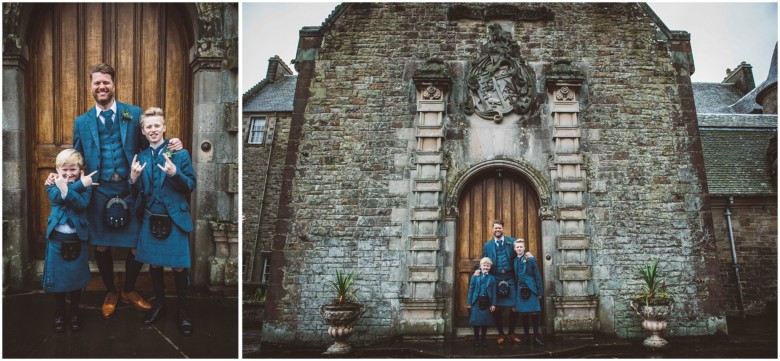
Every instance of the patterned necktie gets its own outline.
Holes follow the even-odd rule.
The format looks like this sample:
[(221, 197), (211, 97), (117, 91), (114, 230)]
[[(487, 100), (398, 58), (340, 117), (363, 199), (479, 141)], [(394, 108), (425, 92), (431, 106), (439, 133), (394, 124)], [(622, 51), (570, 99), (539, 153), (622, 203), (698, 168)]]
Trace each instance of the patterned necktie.
[(103, 116), (105, 123), (104, 123), (107, 129), (111, 130), (113, 123), (112, 116), (114, 112), (110, 109), (109, 110), (101, 111), (101, 116)]

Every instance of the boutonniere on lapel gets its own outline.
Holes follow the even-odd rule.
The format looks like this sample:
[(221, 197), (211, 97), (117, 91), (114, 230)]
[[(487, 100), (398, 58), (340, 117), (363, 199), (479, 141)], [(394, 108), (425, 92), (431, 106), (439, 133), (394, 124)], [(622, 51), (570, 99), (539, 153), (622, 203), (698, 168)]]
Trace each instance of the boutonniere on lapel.
[(175, 151), (174, 151), (169, 148), (168, 148), (162, 153), (169, 158), (171, 158)]
[(121, 115), (121, 119), (124, 121), (128, 121), (132, 120), (132, 116), (128, 110), (126, 109), (124, 109)]

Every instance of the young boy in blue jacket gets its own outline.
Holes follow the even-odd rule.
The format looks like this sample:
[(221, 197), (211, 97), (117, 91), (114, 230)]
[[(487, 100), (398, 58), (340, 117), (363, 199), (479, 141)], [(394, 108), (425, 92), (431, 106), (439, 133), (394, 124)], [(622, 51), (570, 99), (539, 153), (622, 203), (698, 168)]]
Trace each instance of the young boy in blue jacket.
[(70, 293), (70, 329), (75, 332), (81, 329), (79, 309), (81, 290), (89, 283), (90, 277), (87, 248), (88, 232), (88, 223), (85, 209), (89, 203), (92, 191), (91, 185), (98, 185), (91, 180), (95, 172), (85, 176), (83, 170), (84, 161), (81, 155), (73, 149), (66, 149), (58, 154), (55, 161), (57, 174), (53, 185), (45, 186), (51, 207), (51, 211), (47, 221), (47, 246), (42, 283), (43, 290), (55, 295), (55, 304), (54, 331), (58, 333), (63, 332), (65, 327), (65, 302), (66, 294)]

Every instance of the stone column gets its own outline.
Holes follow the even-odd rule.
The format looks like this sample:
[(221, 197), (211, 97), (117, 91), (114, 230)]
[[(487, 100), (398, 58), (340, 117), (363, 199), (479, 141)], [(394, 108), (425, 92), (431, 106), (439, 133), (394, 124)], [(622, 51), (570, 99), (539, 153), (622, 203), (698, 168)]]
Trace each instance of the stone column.
[(412, 198), (410, 204), (410, 214), (411, 228), (407, 244), (408, 256), (408, 279), (406, 296), (401, 301), (401, 311), (400, 332), (406, 336), (422, 336), (438, 338), (443, 337), (445, 323), (442, 314), (445, 304), (438, 289), (443, 266), (441, 259), (442, 245), (443, 205), (446, 173), (442, 148), (445, 131), (445, 114), (447, 106), (446, 101), (451, 82), (446, 65), (437, 61), (430, 61), (415, 72), (413, 79), (417, 98), (415, 122), (415, 135), (417, 142), (413, 160), (414, 169), (410, 173)]
[(598, 300), (589, 284), (592, 277), (591, 271), (590, 240), (586, 230), (587, 219), (582, 195), (587, 191), (587, 167), (584, 156), (580, 150), (581, 126), (579, 115), (579, 93), (582, 88), (583, 79), (580, 74), (567, 63), (556, 63), (546, 82), (549, 101), (551, 108), (552, 131), (554, 142), (553, 156), (550, 165), (551, 179), (554, 184), (554, 196), (558, 205), (555, 217), (558, 223), (558, 234), (555, 241), (558, 256), (556, 260), (556, 278), (561, 284), (561, 294), (552, 298), (556, 313), (553, 326), (556, 332), (590, 332), (598, 330), (596, 312)]
[(27, 232), (27, 169), (25, 119), (25, 74), (29, 56), (20, 36), (19, 17), (22, 5), (5, 3), (3, 7), (3, 18), (2, 131), (3, 144), (2, 155), (3, 163), (2, 167), (3, 225), (2, 231), (3, 243), (3, 289), (17, 290), (23, 288), (26, 280), (32, 276), (30, 267)]
[(237, 26), (237, 7), (229, 4), (206, 3), (197, 5), (199, 36), (191, 52), (191, 65), (193, 73), (193, 141), (192, 158), (198, 182), (192, 197), (192, 212), (195, 220), (192, 279), (195, 285), (206, 285), (213, 291), (234, 294), (237, 290), (238, 257), (237, 252), (229, 252), (231, 247), (220, 241), (221, 233), (237, 225), (238, 203), (238, 178), (237, 153), (238, 117), (237, 66), (235, 48), (235, 30)]

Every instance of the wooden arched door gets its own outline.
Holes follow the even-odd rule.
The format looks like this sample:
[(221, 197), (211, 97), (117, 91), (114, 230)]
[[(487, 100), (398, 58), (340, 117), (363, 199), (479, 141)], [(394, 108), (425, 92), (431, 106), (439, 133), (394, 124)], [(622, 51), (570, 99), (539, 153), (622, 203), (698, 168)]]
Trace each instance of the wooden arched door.
[[(526, 240), (526, 247), (536, 256), (541, 256), (541, 225), (538, 216), (538, 197), (532, 186), (525, 182), (522, 176), (504, 169), (503, 171), (493, 170), (482, 173), (469, 182), (460, 195), (458, 203), (457, 239), (455, 293), (455, 326), (460, 327), (468, 326), (468, 313), (466, 302), (469, 280), (481, 258), (483, 244), (492, 237), (492, 223), (494, 219), (504, 220), (504, 229), (505, 235)], [(543, 262), (539, 262), (541, 268)]]
[(29, 20), (30, 34), (29, 40), (30, 58), (27, 74), (26, 128), (28, 133), (28, 172), (30, 223), (29, 227), (32, 255), (37, 260), (44, 259), (46, 222), (50, 209), (43, 185), (47, 175), (55, 170), (55, 157), (61, 150), (72, 147), (73, 119), (95, 105), (89, 89), (89, 69), (92, 64), (106, 62), (116, 69), (116, 99), (145, 109), (152, 106), (162, 107), (166, 115), (166, 137), (177, 137), (183, 140), (185, 149), (190, 149), (191, 127), (191, 73), (188, 53), (193, 41), (181, 6), (149, 3), (89, 4), (61, 3), (60, 4), (34, 4)]

